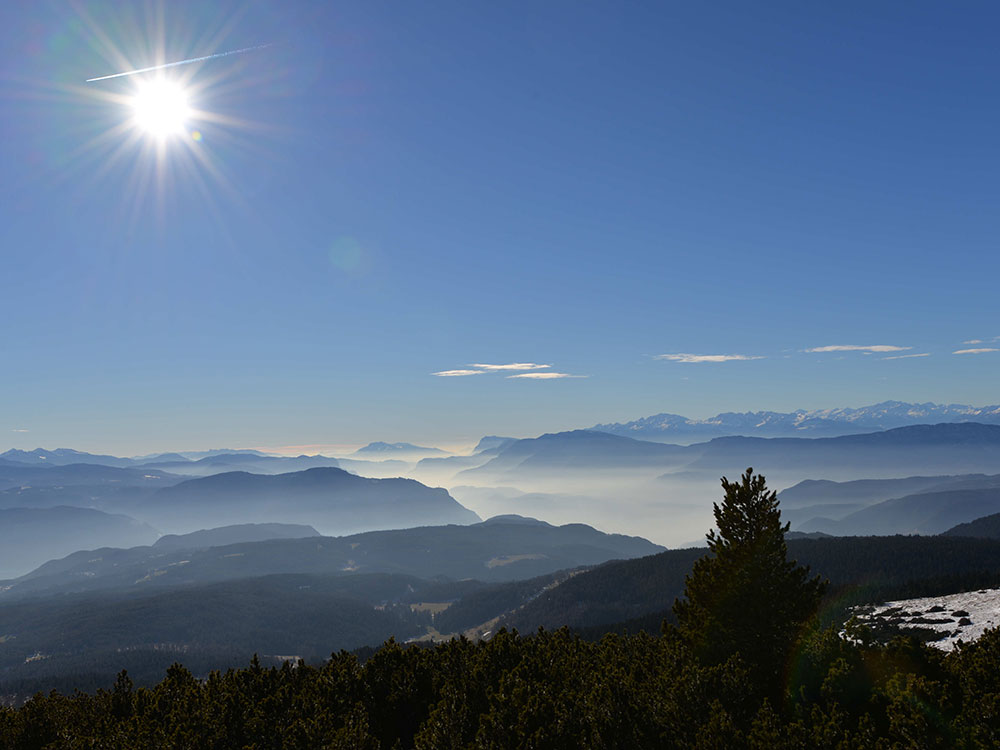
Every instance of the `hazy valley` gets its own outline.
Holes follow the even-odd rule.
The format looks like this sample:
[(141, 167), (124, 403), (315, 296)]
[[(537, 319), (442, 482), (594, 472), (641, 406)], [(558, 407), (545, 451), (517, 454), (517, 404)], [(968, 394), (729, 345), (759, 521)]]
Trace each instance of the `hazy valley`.
[(488, 639), (496, 630), (572, 627), (587, 635), (655, 629), (683, 591), (685, 577), (701, 556), (721, 476), (736, 476), (749, 465), (766, 472), (792, 530), (788, 554), (828, 578), (839, 595), (829, 621), (847, 617), (848, 607), (913, 595), (939, 595), (1000, 585), (1000, 425), (965, 421), (968, 410), (954, 410), (955, 421), (828, 437), (723, 436), (684, 444), (644, 440), (594, 429), (545, 434), (535, 438), (485, 437), (467, 454), (407, 444), (378, 443), (342, 456), (282, 456), (241, 449), (125, 458), (63, 450), (8, 451), (0, 457), (0, 533), (4, 534), (0, 587), (0, 682), (12, 696), (31, 686), (101, 683), (114, 663), (149, 681), (178, 656), (207, 668), (240, 664), (253, 653), (316, 660), (335, 650), (375, 646), (387, 637), (431, 643), (460, 635)]

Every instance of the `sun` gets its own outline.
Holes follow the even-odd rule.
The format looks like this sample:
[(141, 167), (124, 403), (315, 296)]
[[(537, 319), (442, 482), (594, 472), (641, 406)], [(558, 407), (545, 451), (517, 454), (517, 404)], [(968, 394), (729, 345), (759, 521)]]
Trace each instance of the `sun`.
[(133, 113), (133, 123), (142, 131), (157, 138), (163, 138), (183, 134), (191, 112), (187, 93), (178, 82), (162, 78), (141, 81), (130, 101)]

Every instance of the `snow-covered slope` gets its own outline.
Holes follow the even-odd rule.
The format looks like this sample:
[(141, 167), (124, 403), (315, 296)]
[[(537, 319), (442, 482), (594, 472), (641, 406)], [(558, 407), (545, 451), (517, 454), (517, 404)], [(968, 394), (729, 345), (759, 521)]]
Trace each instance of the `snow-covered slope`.
[(929, 637), (928, 644), (950, 652), (959, 640), (970, 642), (979, 638), (986, 630), (1000, 625), (1000, 589), (988, 589), (942, 596), (893, 601), (873, 606), (869, 605), (856, 608), (854, 612), (858, 619), (878, 630), (898, 630), (903, 633), (933, 630), (937, 635), (926, 633)]

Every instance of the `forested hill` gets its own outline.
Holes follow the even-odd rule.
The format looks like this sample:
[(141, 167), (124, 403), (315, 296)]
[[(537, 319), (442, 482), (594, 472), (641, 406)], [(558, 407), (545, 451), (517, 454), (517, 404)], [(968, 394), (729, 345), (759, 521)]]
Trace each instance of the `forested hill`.
[(994, 513), (966, 523), (959, 524), (944, 532), (942, 535), (960, 537), (972, 537), (979, 538), (1000, 539), (1000, 513)]
[[(831, 604), (841, 611), (849, 604), (892, 598), (950, 593), (965, 589), (1000, 585), (1000, 540), (947, 537), (896, 536), (892, 537), (834, 537), (815, 539), (792, 539), (787, 542), (789, 558), (807, 566), (831, 582)], [(502, 619), (503, 624), (529, 633), (540, 626), (555, 628), (565, 625), (580, 627), (607, 625), (658, 612), (667, 617), (675, 599), (683, 593), (685, 579), (694, 561), (708, 552), (701, 548), (668, 551), (636, 560), (612, 562), (572, 577)]]
[(152, 547), (81, 552), (47, 563), (29, 574), (0, 586), (0, 602), (45, 592), (71, 592), (105, 590), (129, 590), (229, 580), (281, 573), (340, 575), (355, 573), (398, 573), (428, 578), (447, 576), (455, 579), (474, 578), (487, 581), (502, 581), (528, 578), (557, 570), (652, 554), (663, 548), (641, 538), (604, 533), (583, 524), (558, 526), (501, 519), (468, 526), (451, 525), (364, 533), (345, 537), (315, 537), (299, 539), (276, 539), (200, 549), (164, 550)]

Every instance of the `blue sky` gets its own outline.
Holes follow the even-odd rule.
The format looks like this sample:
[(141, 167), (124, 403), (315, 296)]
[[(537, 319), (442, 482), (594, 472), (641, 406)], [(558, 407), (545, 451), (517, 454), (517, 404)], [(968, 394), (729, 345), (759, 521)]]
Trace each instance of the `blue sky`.
[[(66, 446), (123, 453), (218, 446), (353, 445), (377, 439), (459, 445), (489, 433), (528, 435), (668, 411), (702, 418), (721, 411), (855, 406), (887, 399), (996, 404), (1000, 352), (953, 354), (955, 350), (999, 348), (998, 255), (999, 10), (991, 3), (574, 3), (169, 3), (141, 13), (133, 3), (3, 4), (0, 21), (8, 42), (0, 51), (0, 320), (0, 447)], [(131, 114), (106, 96), (131, 92), (131, 79), (82, 85), (91, 76), (269, 42), (274, 47), (181, 69), (198, 109), (213, 116), (166, 143), (159, 159), (150, 138), (120, 128)], [(443, 378), (432, 373), (510, 362), (549, 366)], [(664, 355), (742, 355), (723, 362), (680, 361)], [(891, 351), (805, 351), (828, 346), (901, 347)], [(537, 379), (506, 376), (547, 371), (587, 377)]]

